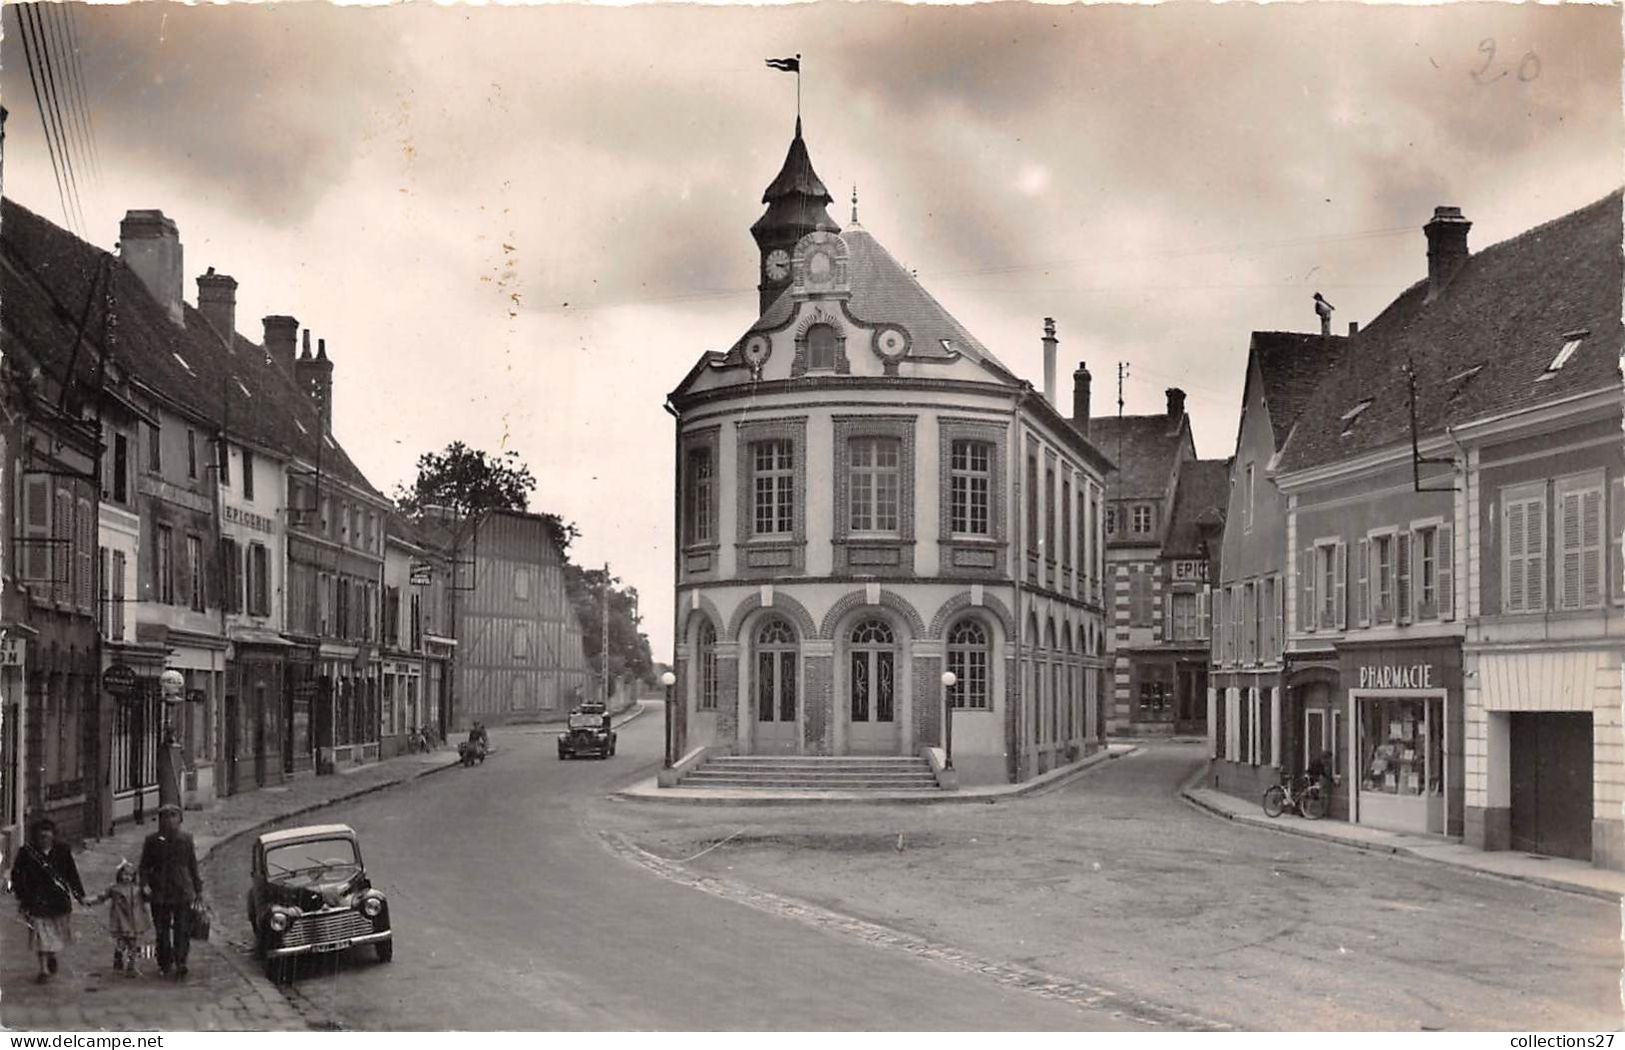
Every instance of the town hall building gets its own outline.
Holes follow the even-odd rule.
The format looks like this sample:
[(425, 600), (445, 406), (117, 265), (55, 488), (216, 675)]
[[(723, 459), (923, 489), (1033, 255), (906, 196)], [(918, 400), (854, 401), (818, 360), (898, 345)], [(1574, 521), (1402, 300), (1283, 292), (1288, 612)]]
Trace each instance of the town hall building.
[(762, 197), (767, 209), (751, 229), (760, 251), (759, 316), (726, 351), (705, 353), (667, 400), (677, 423), (676, 676), (671, 726), (675, 753), (912, 756), (943, 745), (948, 731), (960, 783), (1018, 782), (1077, 760), (1099, 746), (1104, 735), (1103, 478), (1111, 463), (1056, 409), (1054, 324), (1045, 321), (1045, 391), (1021, 380), (943, 308), (856, 219), (841, 228), (826, 210), (833, 199), (813, 169), (799, 121), (785, 163)]

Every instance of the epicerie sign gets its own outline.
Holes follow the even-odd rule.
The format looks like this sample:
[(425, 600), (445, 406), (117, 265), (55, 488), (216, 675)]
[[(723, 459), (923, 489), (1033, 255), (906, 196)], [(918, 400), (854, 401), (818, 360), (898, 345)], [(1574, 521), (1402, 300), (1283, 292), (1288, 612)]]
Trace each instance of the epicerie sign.
[(1432, 674), (1433, 667), (1428, 663), (1403, 666), (1395, 665), (1373, 666), (1362, 666), (1359, 670), (1359, 689), (1433, 689)]
[(1173, 580), (1177, 582), (1206, 580), (1208, 573), (1208, 566), (1205, 560), (1177, 560), (1172, 563)]
[(224, 519), (228, 522), (243, 525), (260, 532), (275, 534), (275, 523), (269, 518), (227, 504), (224, 508)]

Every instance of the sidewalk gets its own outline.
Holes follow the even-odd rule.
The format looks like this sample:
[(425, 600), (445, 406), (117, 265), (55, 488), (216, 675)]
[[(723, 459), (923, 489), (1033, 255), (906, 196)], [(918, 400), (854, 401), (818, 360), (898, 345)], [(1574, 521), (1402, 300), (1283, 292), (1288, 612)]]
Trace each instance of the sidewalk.
[(1291, 813), (1272, 819), (1263, 814), (1260, 804), (1195, 785), (1199, 777), (1187, 783), (1181, 793), (1187, 801), (1217, 816), (1280, 832), (1338, 843), (1359, 849), (1407, 855), (1463, 869), (1613, 901), (1625, 899), (1625, 874), (1595, 867), (1582, 861), (1543, 857), (1512, 851), (1482, 851), (1445, 837), (1389, 831), (1333, 820), (1310, 821)]
[[(9, 899), (0, 915), (0, 1027), (21, 1031), (304, 1030), (307, 1023), (249, 960), (217, 940), (193, 943), (189, 975), (184, 983), (159, 978), (154, 959), (143, 960), (141, 975), (133, 979), (112, 970), (105, 907), (75, 909), (73, 945), (60, 958), (58, 979), (44, 986), (33, 983), (38, 964), (27, 946), (27, 931)], [(310, 777), (221, 800), (208, 810), (186, 812), (183, 826), (195, 837), (200, 864), (220, 845), (265, 824), (397, 785), (457, 765), (455, 746), (344, 770), (332, 776)], [(108, 838), (90, 841), (75, 858), (89, 895), (105, 888), (121, 858), (138, 859), (145, 836), (156, 829), (155, 820), (141, 825), (124, 825)], [(220, 900), (208, 894), (216, 911), (238, 907), (240, 902)]]
[(1036, 794), (1061, 786), (1100, 763), (1134, 752), (1139, 745), (1128, 743), (1114, 743), (1078, 761), (1019, 784), (964, 787), (936, 792), (839, 791), (803, 789), (750, 789), (658, 787), (656, 777), (649, 778), (616, 792), (616, 796), (628, 800), (706, 805), (772, 806), (832, 803), (839, 804), (938, 804), (988, 802)]

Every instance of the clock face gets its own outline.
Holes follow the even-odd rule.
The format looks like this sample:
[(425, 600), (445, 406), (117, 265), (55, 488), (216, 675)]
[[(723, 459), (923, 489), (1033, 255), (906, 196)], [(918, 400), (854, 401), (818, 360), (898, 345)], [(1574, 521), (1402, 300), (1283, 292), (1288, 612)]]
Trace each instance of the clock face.
[(764, 272), (769, 279), (776, 280), (781, 280), (789, 273), (789, 255), (782, 249), (775, 249), (768, 254), (764, 262)]

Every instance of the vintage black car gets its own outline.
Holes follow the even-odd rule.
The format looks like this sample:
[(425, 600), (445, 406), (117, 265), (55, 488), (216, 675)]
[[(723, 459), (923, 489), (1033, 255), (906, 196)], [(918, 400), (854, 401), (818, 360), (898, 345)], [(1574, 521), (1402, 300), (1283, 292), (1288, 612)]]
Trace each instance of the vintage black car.
[(380, 962), (390, 962), (394, 953), (388, 901), (383, 893), (370, 884), (355, 831), (343, 824), (326, 824), (278, 830), (259, 835), (254, 845), (251, 863), (252, 885), (247, 900), (250, 925), (254, 933), (256, 954), (266, 963), (268, 975), (279, 981), (291, 978), (293, 957), (313, 953), (329, 953), (371, 944)]
[(587, 755), (603, 758), (613, 757), (616, 746), (616, 734), (610, 727), (611, 721), (606, 708), (603, 704), (581, 704), (569, 714), (566, 731), (559, 733), (557, 745), (559, 760)]

